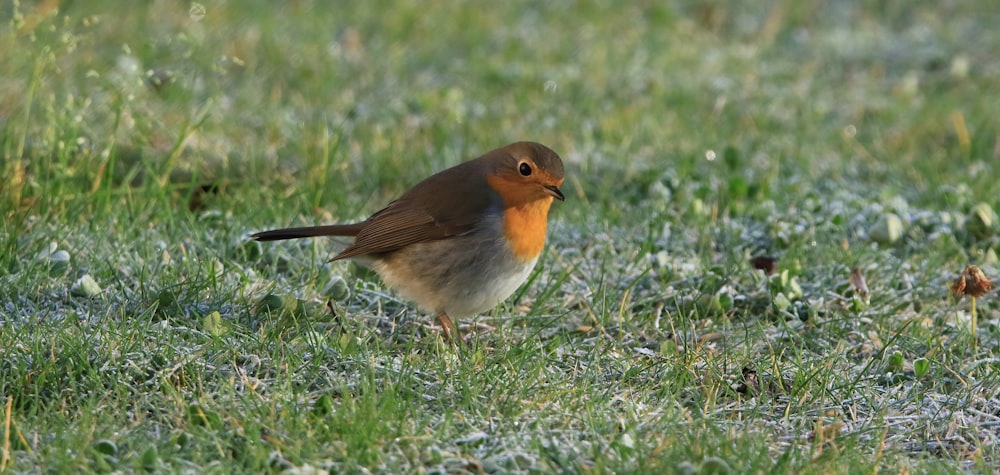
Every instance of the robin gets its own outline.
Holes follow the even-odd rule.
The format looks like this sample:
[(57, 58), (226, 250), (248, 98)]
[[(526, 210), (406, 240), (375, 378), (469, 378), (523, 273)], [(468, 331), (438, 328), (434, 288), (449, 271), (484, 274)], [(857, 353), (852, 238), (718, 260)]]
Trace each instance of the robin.
[(532, 142), (516, 142), (430, 176), (366, 220), (358, 223), (277, 229), (250, 235), (255, 240), (266, 241), (325, 236), (354, 237), (353, 242), (330, 260), (352, 259), (374, 270), (386, 284), (426, 310), (436, 314), (446, 339), (453, 340), (460, 336), (452, 319), (476, 314), (495, 306), (513, 293), (529, 276), (543, 249), (546, 236), (548, 211), (554, 199), (565, 200), (559, 187), (565, 178), (561, 157), (546, 146)]

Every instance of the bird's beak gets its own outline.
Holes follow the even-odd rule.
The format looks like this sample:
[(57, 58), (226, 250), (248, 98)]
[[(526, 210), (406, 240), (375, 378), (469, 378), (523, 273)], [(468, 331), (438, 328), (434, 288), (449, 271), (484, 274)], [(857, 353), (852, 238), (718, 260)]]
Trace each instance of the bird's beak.
[(555, 198), (561, 201), (565, 201), (565, 196), (561, 191), (558, 186), (553, 185), (549, 185), (544, 187), (548, 193), (552, 195)]

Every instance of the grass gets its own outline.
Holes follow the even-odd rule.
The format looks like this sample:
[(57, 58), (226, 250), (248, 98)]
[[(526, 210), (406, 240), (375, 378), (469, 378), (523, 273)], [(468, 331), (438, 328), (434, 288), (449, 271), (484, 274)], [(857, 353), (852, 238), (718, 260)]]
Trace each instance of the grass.
[[(507, 2), (486, 8), (470, 2), (193, 3), (143, 2), (123, 10), (116, 2), (7, 2), (0, 6), (0, 170), (0, 417), (1, 472), (135, 472), (714, 473), (949, 473), (997, 471), (1000, 319), (992, 293), (979, 299), (976, 341), (969, 330), (969, 301), (950, 297), (947, 286), (971, 262), (998, 276), (997, 176), (1000, 97), (1000, 11), (981, 2), (751, 2), (736, 6), (687, 2)], [(548, 248), (530, 284), (500, 308), (464, 322), (489, 325), (467, 349), (444, 345), (432, 322), (355, 265), (326, 263), (333, 244), (322, 240), (263, 245), (246, 241), (247, 232), (273, 227), (363, 218), (428, 174), (515, 140), (539, 140), (561, 153), (567, 164), (566, 201), (553, 208)], [(766, 276), (750, 264), (756, 256), (777, 257), (775, 275)], [(856, 267), (871, 291), (862, 296), (848, 281)]]

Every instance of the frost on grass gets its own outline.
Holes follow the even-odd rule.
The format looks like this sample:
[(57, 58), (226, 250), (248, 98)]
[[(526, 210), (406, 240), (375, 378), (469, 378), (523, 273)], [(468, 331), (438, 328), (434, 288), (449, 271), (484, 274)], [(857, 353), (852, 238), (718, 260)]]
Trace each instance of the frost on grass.
[[(897, 197), (877, 203), (848, 190), (836, 190), (822, 200), (810, 198), (784, 209), (764, 203), (742, 215), (721, 215), (707, 225), (691, 226), (672, 213), (651, 216), (663, 221), (646, 225), (660, 233), (638, 233), (618, 229), (575, 245), (572, 239), (554, 244), (565, 262), (575, 270), (561, 288), (569, 302), (580, 302), (566, 326), (590, 335), (579, 342), (597, 348), (608, 341), (663, 364), (685, 364), (696, 373), (686, 391), (706, 398), (718, 392), (710, 418), (722, 424), (751, 429), (759, 425), (785, 442), (772, 448), (776, 455), (786, 448), (823, 439), (818, 448), (845, 438), (881, 445), (891, 451), (956, 455), (967, 460), (975, 459), (976, 448), (993, 442), (998, 400), (996, 371), (988, 364), (970, 364), (961, 326), (953, 323), (956, 313), (945, 293), (953, 278), (942, 266), (950, 255), (927, 256), (927, 250), (956, 240), (984, 250), (988, 265), (995, 266), (996, 228), (970, 200), (959, 199), (973, 211), (923, 209)], [(991, 309), (985, 346), (997, 346), (997, 312)], [(651, 201), (686, 193), (673, 185), (671, 193), (650, 193)], [(929, 352), (917, 342), (928, 340), (946, 350)], [(759, 255), (775, 256), (764, 268), (755, 262)], [(640, 259), (622, 250), (649, 249)], [(887, 360), (893, 352), (901, 356), (898, 368)], [(705, 213), (700, 206), (678, 212)], [(618, 361), (627, 368), (635, 361)]]

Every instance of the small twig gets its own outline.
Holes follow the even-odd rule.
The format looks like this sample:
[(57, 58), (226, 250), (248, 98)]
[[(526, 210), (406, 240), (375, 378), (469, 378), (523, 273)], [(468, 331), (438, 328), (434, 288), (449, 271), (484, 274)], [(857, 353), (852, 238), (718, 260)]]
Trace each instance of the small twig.
[(973, 349), (974, 353), (977, 349), (977, 323), (976, 300), (977, 300), (975, 296), (971, 296), (971, 332)]
[(10, 440), (12, 420), (12, 403), (13, 399), (12, 396), (8, 396), (5, 408), (5, 419), (4, 428), (5, 426), (4, 435), (2, 457), (0, 457), (0, 472), (4, 472), (11, 457), (10, 454)]

